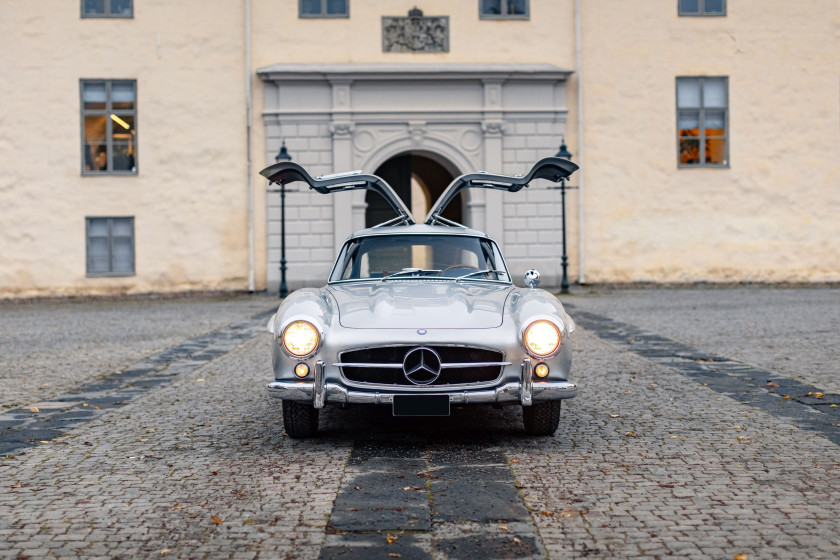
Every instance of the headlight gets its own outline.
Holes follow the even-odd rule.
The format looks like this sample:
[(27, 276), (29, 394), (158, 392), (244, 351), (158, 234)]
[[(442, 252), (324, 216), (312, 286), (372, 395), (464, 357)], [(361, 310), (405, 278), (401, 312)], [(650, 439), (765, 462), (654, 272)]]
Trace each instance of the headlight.
[(296, 321), (287, 326), (282, 336), (283, 345), (290, 354), (300, 357), (310, 355), (317, 347), (320, 339), (317, 329), (311, 324), (305, 321)]
[(557, 327), (551, 322), (544, 320), (540, 320), (534, 322), (527, 327), (524, 333), (524, 342), (527, 349), (536, 356), (546, 356), (551, 354), (556, 351), (561, 341), (561, 334)]

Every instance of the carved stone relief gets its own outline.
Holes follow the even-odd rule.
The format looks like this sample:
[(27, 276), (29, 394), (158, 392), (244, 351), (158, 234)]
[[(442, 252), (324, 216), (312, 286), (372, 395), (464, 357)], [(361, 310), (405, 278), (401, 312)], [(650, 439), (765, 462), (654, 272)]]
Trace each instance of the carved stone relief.
[(395, 16), (382, 16), (382, 27), (383, 52), (449, 52), (449, 16), (423, 16), (423, 12), (416, 8), (410, 10), (407, 17)]

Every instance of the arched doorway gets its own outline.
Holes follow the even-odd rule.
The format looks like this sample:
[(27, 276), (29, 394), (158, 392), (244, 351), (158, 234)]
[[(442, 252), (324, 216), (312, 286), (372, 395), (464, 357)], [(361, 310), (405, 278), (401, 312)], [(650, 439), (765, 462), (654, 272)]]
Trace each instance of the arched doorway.
[[(385, 180), (395, 191), (411, 211), (417, 224), (422, 222), (432, 205), (456, 176), (437, 160), (421, 153), (407, 152), (394, 156), (386, 161), (375, 170), (374, 174)], [(365, 200), (367, 204), (365, 219), (365, 227), (372, 227), (394, 217), (394, 212), (381, 196), (368, 190)], [(451, 202), (444, 212), (443, 217), (463, 224), (463, 205), (461, 195)]]

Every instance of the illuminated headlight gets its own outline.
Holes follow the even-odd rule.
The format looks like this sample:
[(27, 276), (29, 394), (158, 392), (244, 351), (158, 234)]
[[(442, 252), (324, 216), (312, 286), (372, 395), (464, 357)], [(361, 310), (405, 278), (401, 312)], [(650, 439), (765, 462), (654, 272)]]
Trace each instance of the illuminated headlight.
[(544, 320), (532, 322), (526, 329), (523, 337), (526, 348), (533, 354), (537, 356), (547, 356), (555, 352), (559, 346), (561, 341), (561, 334), (558, 328), (551, 322)]
[(282, 341), (285, 348), (288, 352), (294, 356), (301, 357), (311, 354), (317, 347), (319, 343), (319, 334), (316, 328), (311, 324), (305, 321), (295, 321), (287, 326), (282, 335)]

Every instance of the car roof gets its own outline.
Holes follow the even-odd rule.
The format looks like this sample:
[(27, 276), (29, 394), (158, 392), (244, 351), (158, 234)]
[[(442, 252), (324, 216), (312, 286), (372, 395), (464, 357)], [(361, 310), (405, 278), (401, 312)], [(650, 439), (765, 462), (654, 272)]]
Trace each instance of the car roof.
[(451, 235), (488, 238), (486, 233), (461, 226), (413, 224), (411, 225), (383, 226), (364, 229), (354, 233), (347, 239), (350, 240), (364, 237), (390, 235)]

